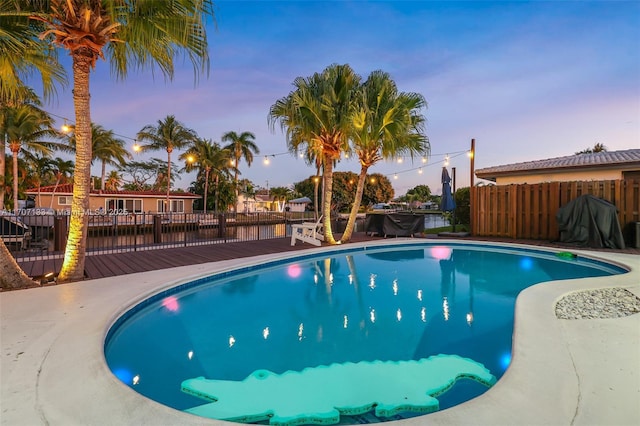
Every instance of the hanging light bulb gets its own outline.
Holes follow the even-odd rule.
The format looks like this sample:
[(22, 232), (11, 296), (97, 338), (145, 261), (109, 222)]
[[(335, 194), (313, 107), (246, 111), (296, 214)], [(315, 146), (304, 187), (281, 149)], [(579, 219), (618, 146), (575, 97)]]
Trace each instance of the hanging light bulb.
[(397, 160), (397, 163), (400, 164), (403, 162), (403, 158), (401, 157), (400, 156)]
[(447, 166), (449, 165), (449, 157), (448, 153), (445, 157), (444, 165)]
[(68, 124), (66, 119), (64, 119), (64, 123), (61, 127), (61, 131), (64, 133), (69, 133), (71, 130), (70, 126)]
[(423, 173), (422, 167), (421, 166), (418, 170), (418, 173), (421, 174)]
[(269, 160), (268, 156), (265, 156), (263, 162), (265, 165), (269, 165), (270, 163), (270, 158)]
[(230, 159), (229, 164), (230, 162), (230, 166), (235, 166), (235, 161), (234, 159)]
[(397, 181), (398, 177), (397, 173), (395, 174), (394, 175), (394, 179), (396, 179)]
[(423, 156), (422, 159), (422, 163), (427, 163), (428, 160), (426, 156)]
[(140, 152), (141, 148), (139, 144), (138, 144), (136, 140), (134, 140), (134, 143), (132, 148), (134, 152)]

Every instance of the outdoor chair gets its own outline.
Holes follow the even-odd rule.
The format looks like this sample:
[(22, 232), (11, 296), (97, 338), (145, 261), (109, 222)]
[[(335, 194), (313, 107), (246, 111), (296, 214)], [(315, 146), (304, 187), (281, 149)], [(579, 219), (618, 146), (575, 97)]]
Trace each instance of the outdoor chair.
[(321, 241), (324, 241), (324, 230), (322, 222), (322, 215), (317, 222), (304, 222), (300, 224), (296, 224), (292, 225), (291, 247), (295, 245), (297, 240), (317, 246), (321, 246)]

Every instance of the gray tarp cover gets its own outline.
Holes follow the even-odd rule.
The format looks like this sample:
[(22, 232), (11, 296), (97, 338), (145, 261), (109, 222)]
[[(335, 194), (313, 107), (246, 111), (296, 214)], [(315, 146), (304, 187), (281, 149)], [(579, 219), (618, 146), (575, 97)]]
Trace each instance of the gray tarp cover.
[(561, 207), (556, 214), (560, 232), (560, 242), (570, 243), (582, 246), (600, 248), (626, 248), (617, 215), (617, 208), (611, 203), (591, 195), (582, 195)]

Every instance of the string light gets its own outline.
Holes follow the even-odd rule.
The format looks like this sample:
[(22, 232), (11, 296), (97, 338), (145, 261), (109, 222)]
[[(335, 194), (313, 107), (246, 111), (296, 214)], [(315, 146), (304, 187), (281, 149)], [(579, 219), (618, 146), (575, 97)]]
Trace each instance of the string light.
[(61, 127), (61, 131), (66, 134), (67, 133), (69, 133), (71, 129), (69, 125), (68, 126), (67, 121), (68, 120), (64, 119), (64, 123)]
[[(469, 150), (464, 150), (445, 154), (443, 160), (429, 163), (429, 157), (436, 157), (444, 154), (431, 154), (430, 156), (422, 156), (421, 159), (422, 166), (412, 168), (393, 172), (384, 176), (393, 176), (393, 179), (398, 179), (400, 174), (415, 171), (421, 176), (424, 172), (423, 168), (437, 165), (441, 163), (446, 167), (449, 166), (451, 160), (461, 155), (465, 155), (473, 159), (473, 152)], [(72, 121), (65, 117), (52, 113), (48, 114), (52, 116), (64, 120), (64, 123), (61, 127), (62, 132), (67, 133), (71, 131)], [(264, 155), (263, 165), (269, 166), (271, 162), (271, 157), (275, 158), (284, 155), (291, 155), (291, 152), (287, 151)], [(143, 149), (135, 138), (124, 135), (113, 133), (113, 135), (134, 141), (132, 148), (135, 153), (139, 152)], [(404, 164), (404, 158), (402, 157), (396, 157), (397, 164)], [(345, 152), (344, 156), (345, 160), (350, 158), (349, 153)], [(304, 152), (298, 152), (299, 158), (304, 158)], [(235, 160), (231, 158), (230, 163), (231, 167), (235, 165)], [(375, 179), (371, 178), (369, 183), (375, 183)], [(320, 179), (316, 177), (315, 179)]]

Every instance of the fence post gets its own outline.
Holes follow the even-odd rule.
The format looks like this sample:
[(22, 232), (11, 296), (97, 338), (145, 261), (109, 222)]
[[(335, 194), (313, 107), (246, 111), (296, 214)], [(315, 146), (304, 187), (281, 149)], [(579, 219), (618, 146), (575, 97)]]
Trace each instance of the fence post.
[(221, 238), (225, 238), (225, 243), (226, 241), (226, 218), (223, 212), (218, 215), (218, 237)]
[(63, 251), (66, 249), (67, 235), (67, 216), (54, 216), (54, 251)]
[(162, 243), (162, 220), (160, 215), (157, 214), (153, 216), (153, 226), (154, 244), (158, 244)]
[(137, 218), (138, 214), (134, 212), (133, 214), (134, 222), (134, 241), (133, 245), (134, 247), (134, 251), (137, 251), (137, 241), (138, 229)]
[(187, 247), (187, 212), (183, 213), (184, 217), (184, 247)]

